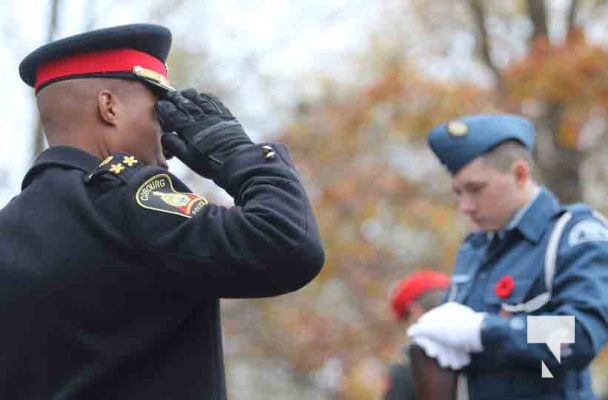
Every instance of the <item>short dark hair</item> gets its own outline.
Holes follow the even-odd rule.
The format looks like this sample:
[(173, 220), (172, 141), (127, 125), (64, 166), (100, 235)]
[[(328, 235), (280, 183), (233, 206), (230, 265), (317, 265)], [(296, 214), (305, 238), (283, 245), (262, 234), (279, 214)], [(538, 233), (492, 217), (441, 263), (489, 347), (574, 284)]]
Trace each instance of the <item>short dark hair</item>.
[(443, 302), (446, 295), (447, 291), (446, 289), (433, 289), (427, 291), (417, 298), (414, 302), (416, 303), (426, 311), (438, 306)]
[(535, 165), (531, 152), (521, 143), (514, 140), (509, 140), (500, 144), (481, 156), (486, 163), (499, 171), (504, 173), (509, 171), (512, 166), (516, 161), (523, 160), (529, 164), (531, 172), (535, 172)]

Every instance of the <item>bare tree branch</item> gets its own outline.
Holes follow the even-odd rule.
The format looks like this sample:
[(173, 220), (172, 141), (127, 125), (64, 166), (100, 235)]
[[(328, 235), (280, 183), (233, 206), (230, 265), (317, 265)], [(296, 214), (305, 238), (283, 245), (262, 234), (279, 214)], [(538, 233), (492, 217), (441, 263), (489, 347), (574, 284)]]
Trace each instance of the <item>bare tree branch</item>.
[[(49, 23), (46, 38), (47, 43), (53, 40), (56, 35), (58, 26), (58, 16), (61, 3), (61, 0), (51, 0), (51, 11)], [(41, 121), (38, 117), (34, 132), (34, 142), (33, 157), (36, 157), (44, 148), (45, 144)]]
[(504, 80), (500, 70), (494, 61), (491, 54), (489, 35), (486, 26), (486, 13), (481, 0), (468, 0), (471, 11), (478, 33), (478, 45), (481, 56), (484, 63), (492, 72), (495, 78), (499, 92), (503, 92), (504, 88)]
[(592, 10), (596, 10), (607, 5), (608, 4), (608, 0), (595, 0), (593, 5), (592, 6)]
[(531, 36), (529, 40), (532, 42), (539, 37), (548, 37), (548, 33), (547, 16), (546, 8), (544, 0), (528, 0), (527, 4), (528, 6), (528, 13), (533, 25), (533, 31)]
[(570, 6), (567, 17), (567, 32), (570, 32), (573, 28), (575, 26), (577, 13), (578, 13), (579, 0), (572, 0)]

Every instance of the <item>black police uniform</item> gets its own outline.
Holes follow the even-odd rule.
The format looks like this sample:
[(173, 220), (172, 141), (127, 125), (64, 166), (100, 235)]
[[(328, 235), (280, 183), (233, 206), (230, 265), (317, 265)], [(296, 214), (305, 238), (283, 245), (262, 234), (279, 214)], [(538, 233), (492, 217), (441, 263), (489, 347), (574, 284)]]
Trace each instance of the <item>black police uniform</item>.
[[(281, 144), (245, 145), (232, 152), (212, 178), (234, 198), (235, 206), (227, 208), (207, 203), (164, 168), (144, 165), (131, 154), (116, 154), (104, 160), (73, 147), (59, 146), (43, 151), (23, 180), (22, 192), (0, 211), (0, 362), (0, 399), (180, 399), (226, 399), (219, 306), (220, 297), (259, 297), (279, 295), (300, 288), (317, 275), (324, 261), (323, 251), (311, 207), (285, 147)], [(63, 73), (81, 74), (158, 81), (165, 71), (147, 53), (164, 61), (169, 37), (166, 30), (144, 24), (91, 33), (34, 51), (21, 65), (22, 78), (38, 90), (57, 80), (70, 78)], [(46, 67), (44, 80), (35, 75), (39, 64), (50, 58), (100, 47), (137, 47), (129, 55), (148, 64), (123, 71), (124, 65), (113, 64), (115, 75), (86, 69), (98, 64), (69, 60), (58, 66)], [(112, 64), (116, 56), (109, 50), (97, 59)], [(228, 118), (223, 110), (214, 118)], [(164, 81), (156, 87), (168, 88)]]
[(219, 308), (219, 297), (256, 297), (277, 295), (297, 289), (317, 275), (323, 256), (311, 208), (284, 146), (273, 145), (277, 155), (269, 161), (260, 145), (237, 154), (224, 169), (225, 189), (235, 198), (236, 207), (226, 208), (207, 203), (201, 198), (191, 194), (192, 214), (176, 205), (146, 203), (142, 193), (152, 196), (189, 194), (188, 188), (164, 169), (142, 165), (133, 157), (119, 153), (100, 167), (100, 159), (72, 147), (53, 147), (42, 153), (24, 179), (22, 192), (0, 212), (0, 314), (4, 322), (0, 334), (0, 399), (225, 399)]

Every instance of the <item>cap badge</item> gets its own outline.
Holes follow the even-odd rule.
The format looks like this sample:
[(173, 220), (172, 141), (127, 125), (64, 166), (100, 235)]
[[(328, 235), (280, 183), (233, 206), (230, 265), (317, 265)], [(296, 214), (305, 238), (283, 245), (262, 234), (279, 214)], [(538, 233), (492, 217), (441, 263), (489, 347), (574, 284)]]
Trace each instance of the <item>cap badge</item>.
[(459, 136), (464, 136), (468, 134), (468, 126), (463, 122), (458, 120), (454, 120), (447, 123), (447, 132), (452, 136), (461, 137)]
[(169, 90), (174, 90), (166, 77), (159, 73), (150, 69), (145, 68), (139, 65), (133, 66), (132, 73), (135, 75), (144, 79), (148, 80)]

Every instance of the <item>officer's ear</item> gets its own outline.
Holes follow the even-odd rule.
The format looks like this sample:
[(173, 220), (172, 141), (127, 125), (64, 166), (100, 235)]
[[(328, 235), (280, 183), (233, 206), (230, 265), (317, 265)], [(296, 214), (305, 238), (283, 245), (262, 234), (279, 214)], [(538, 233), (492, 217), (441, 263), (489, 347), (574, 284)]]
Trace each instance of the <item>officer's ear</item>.
[(526, 161), (522, 160), (516, 160), (513, 164), (511, 169), (516, 183), (517, 185), (522, 187), (528, 183), (530, 179), (531, 170), (529, 165)]
[(118, 123), (117, 122), (121, 105), (119, 98), (116, 93), (109, 90), (105, 89), (98, 92), (97, 97), (97, 103), (98, 113), (101, 120), (105, 123), (114, 126)]

